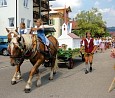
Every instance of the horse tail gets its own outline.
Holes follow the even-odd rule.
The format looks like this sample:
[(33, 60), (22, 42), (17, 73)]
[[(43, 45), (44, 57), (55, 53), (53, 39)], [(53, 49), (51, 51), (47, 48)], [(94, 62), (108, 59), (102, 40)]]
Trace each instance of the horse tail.
[(54, 53), (53, 56), (54, 54), (54, 58), (53, 59), (55, 60), (53, 66), (52, 64), (54, 71), (53, 69), (54, 73), (55, 73), (58, 68), (58, 63), (57, 54), (59, 46), (59, 43), (57, 39), (52, 35), (48, 36), (49, 41), (53, 44), (52, 45)]
[(58, 62), (57, 53), (56, 55), (54, 67), (54, 73), (56, 73), (59, 67), (58, 66)]

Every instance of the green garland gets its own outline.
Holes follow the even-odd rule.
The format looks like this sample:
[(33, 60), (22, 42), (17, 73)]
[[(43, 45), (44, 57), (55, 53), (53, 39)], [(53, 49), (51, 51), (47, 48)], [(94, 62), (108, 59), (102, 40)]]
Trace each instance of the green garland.
[(58, 48), (58, 55), (57, 53), (58, 57), (61, 57), (72, 58), (73, 55), (78, 54), (80, 49), (78, 48), (71, 50), (73, 49), (69, 48), (66, 50), (64, 50), (60, 48), (59, 50)]

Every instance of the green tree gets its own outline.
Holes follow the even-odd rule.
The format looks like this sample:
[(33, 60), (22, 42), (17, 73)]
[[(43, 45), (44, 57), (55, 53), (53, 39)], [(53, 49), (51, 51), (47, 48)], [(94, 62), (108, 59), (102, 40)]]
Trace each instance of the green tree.
[(90, 31), (92, 34), (92, 36), (104, 36), (106, 33), (106, 24), (105, 26), (106, 22), (104, 20), (103, 22), (102, 15), (98, 10), (97, 8), (92, 8), (91, 10), (87, 11), (82, 11), (76, 15), (75, 19), (78, 25), (78, 30), (76, 31), (75, 29), (73, 32), (78, 35), (80, 36), (84, 36), (85, 34), (85, 32)]

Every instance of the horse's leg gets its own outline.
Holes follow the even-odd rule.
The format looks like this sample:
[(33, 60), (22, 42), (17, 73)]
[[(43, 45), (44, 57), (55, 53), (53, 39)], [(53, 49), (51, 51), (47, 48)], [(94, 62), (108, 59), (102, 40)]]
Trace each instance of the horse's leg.
[[(32, 81), (33, 76), (40, 65), (42, 64), (43, 60), (39, 59), (41, 60), (38, 60), (34, 66), (32, 68), (29, 75), (29, 78), (25, 87), (25, 93), (29, 93), (31, 91)], [(38, 79), (39, 79), (39, 78), (38, 77)]]
[(21, 71), (19, 71), (17, 75), (17, 78), (18, 80), (21, 79)]
[(16, 80), (19, 79), (21, 79), (21, 74), (20, 67), (22, 64), (24, 60), (23, 58), (20, 63), (16, 66), (16, 69), (13, 77), (11, 83), (12, 85), (16, 84)]
[(41, 86), (41, 79), (40, 72), (38, 75), (37, 82), (36, 86), (38, 87)]
[(20, 68), (21, 64), (19, 65), (17, 65), (16, 68), (15, 72), (11, 81), (12, 86), (13, 85), (16, 84), (16, 80), (21, 78), (21, 73)]
[(57, 56), (56, 58), (52, 58), (51, 63), (51, 70), (49, 80), (53, 80), (53, 74), (57, 73), (56, 72), (57, 67), (58, 69), (57, 60)]
[(55, 59), (54, 63), (55, 61), (54, 68), (53, 74), (56, 74), (56, 72), (59, 67), (58, 68), (58, 63), (57, 54)]
[[(39, 72), (39, 69), (36, 69), (35, 75), (36, 74), (40, 73)], [(35, 65), (35, 62), (30, 61), (33, 66)]]
[(54, 70), (51, 66), (51, 70), (49, 80), (53, 80), (53, 70)]

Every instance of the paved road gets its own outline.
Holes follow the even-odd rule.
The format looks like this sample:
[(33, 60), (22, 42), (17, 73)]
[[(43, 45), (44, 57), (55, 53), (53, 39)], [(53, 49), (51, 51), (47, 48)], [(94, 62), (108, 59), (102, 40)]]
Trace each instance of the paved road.
[(22, 72), (22, 78), (16, 85), (12, 85), (10, 84), (13, 73), (15, 68), (10, 66), (9, 59), (10, 58), (6, 57), (0, 56), (0, 98), (115, 98), (115, 90), (114, 90), (110, 93), (107, 92), (108, 89), (115, 74), (114, 70), (113, 69), (113, 65), (115, 64), (115, 60), (110, 57), (110, 50), (108, 50), (104, 53), (96, 53), (94, 57), (93, 72), (86, 75), (85, 73), (84, 75), (84, 63), (82, 63), (80, 59), (76, 59), (75, 61), (77, 62), (75, 67), (71, 70), (66, 69), (68, 68), (59, 68), (57, 73), (55, 76), (53, 81), (49, 81), (48, 79), (49, 73), (49, 68), (41, 67), (40, 68), (41, 74), (42, 72), (42, 86), (40, 87), (36, 87), (35, 85), (36, 79), (36, 75), (33, 80), (33, 85), (31, 93), (27, 94), (23, 92), (24, 87), (25, 87), (28, 76), (29, 70), (30, 70), (32, 65), (27, 61), (24, 62), (21, 68)]

